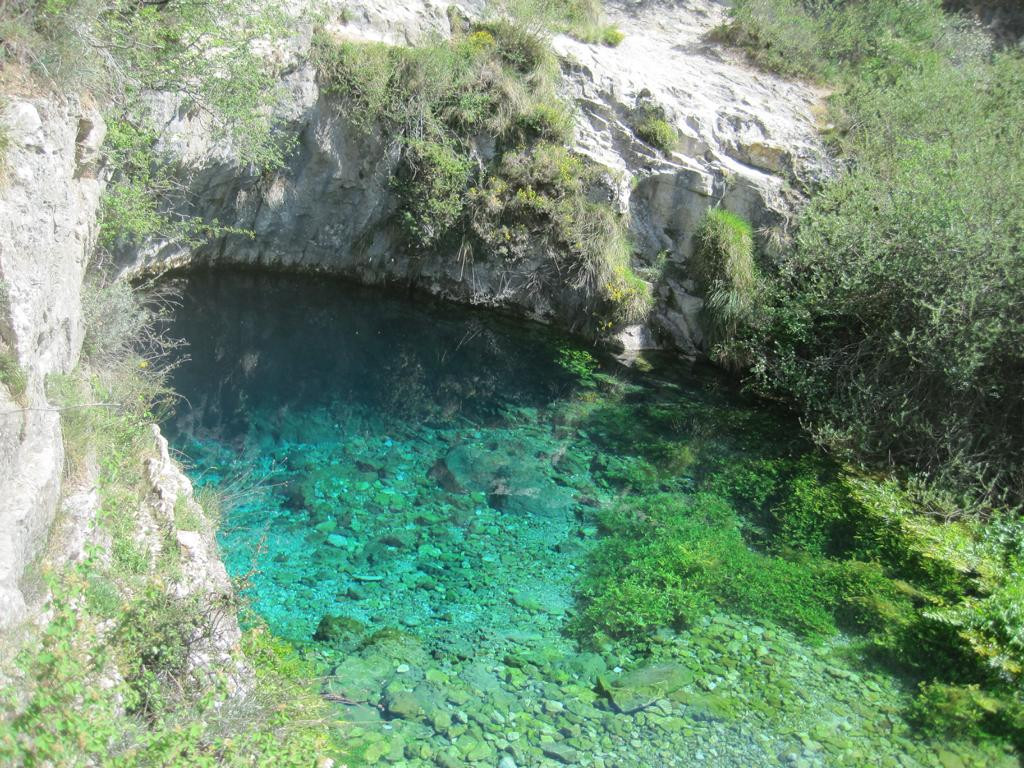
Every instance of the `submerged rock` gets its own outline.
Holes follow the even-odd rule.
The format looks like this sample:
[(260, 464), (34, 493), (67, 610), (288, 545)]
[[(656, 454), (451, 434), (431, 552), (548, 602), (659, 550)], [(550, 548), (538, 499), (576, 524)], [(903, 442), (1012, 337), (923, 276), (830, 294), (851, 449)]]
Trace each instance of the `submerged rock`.
[(693, 683), (695, 678), (694, 673), (686, 666), (671, 663), (653, 665), (633, 670), (615, 678), (604, 675), (597, 675), (596, 691), (606, 697), (617, 711), (626, 714), (632, 714), (650, 706), (660, 699), (675, 693), (680, 689)]

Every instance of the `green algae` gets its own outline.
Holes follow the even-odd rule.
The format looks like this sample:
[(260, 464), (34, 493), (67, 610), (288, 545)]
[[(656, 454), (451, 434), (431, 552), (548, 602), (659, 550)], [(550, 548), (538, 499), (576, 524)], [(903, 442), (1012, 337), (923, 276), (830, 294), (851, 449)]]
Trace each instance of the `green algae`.
[[(720, 765), (889, 766), (1014, 765), (999, 745), (949, 744), (921, 738), (906, 720), (913, 683), (865, 660), (857, 639), (835, 631), (829, 601), (799, 559), (771, 547), (782, 527), (767, 511), (782, 502), (770, 472), (744, 472), (755, 462), (787, 469), (813, 455), (792, 423), (731, 393), (714, 373), (652, 357), (647, 374), (627, 370), (574, 342), (537, 329), (448, 307), (413, 304), (343, 285), (257, 275), (214, 274), (191, 277), (175, 329), (191, 341), (190, 362), (179, 368), (175, 384), (185, 399), (166, 427), (197, 484), (232, 493), (219, 539), (227, 567), (274, 633), (310, 648), (326, 671), (324, 693), (349, 724), (350, 763), (416, 766), (508, 765), (659, 766)], [(618, 587), (623, 564), (641, 566), (648, 551), (624, 549), (615, 517), (627, 502), (635, 534), (638, 508), (656, 521), (659, 498), (697, 505), (713, 493), (718, 512), (699, 521), (667, 519), (710, 546), (692, 551), (707, 599), (645, 625), (641, 643), (615, 636), (616, 622), (635, 620), (634, 606), (612, 595), (594, 611), (594, 568), (604, 568)], [(793, 573), (791, 598), (814, 622), (787, 621), (777, 589)], [(827, 548), (820, 529), (784, 529)], [(692, 581), (675, 584), (683, 598), (702, 594)]]

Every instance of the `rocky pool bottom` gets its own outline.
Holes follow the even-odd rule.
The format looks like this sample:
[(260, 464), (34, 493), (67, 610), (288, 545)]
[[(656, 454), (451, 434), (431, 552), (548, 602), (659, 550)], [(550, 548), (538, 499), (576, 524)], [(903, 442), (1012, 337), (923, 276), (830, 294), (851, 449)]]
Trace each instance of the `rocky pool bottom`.
[(581, 620), (580, 590), (602, 549), (602, 515), (628, 497), (693, 494), (705, 483), (708, 467), (757, 457), (807, 453), (795, 427), (737, 397), (711, 372), (654, 359), (652, 370), (627, 369), (555, 334), (460, 309), (400, 299), (339, 284), (270, 275), (213, 273), (189, 277), (172, 330), (191, 344), (173, 384), (184, 399), (165, 426), (198, 486), (214, 488), (227, 503), (219, 537), (226, 565), (273, 632), (314, 653), (324, 670), (323, 693), (347, 724), (347, 763), (404, 766), (581, 766), (636, 768), (699, 766), (1013, 766), (1018, 761), (998, 746), (945, 743), (921, 738), (905, 719), (916, 684), (869, 663), (854, 638), (836, 632), (815, 639), (715, 603), (683, 629), (660, 628), (643, 644), (612, 640)]

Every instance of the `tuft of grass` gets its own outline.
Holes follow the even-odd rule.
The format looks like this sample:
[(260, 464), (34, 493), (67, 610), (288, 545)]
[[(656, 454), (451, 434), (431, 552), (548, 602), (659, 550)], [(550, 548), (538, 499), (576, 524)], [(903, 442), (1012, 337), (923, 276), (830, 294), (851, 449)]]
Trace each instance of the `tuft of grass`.
[(595, 45), (599, 44), (611, 47), (617, 47), (625, 38), (625, 34), (614, 24), (597, 23), (583, 26), (568, 33), (573, 37), (583, 42)]
[(667, 120), (664, 108), (649, 98), (639, 101), (631, 116), (632, 127), (638, 138), (659, 150), (663, 155), (669, 155), (676, 148), (679, 138), (678, 132)]
[(723, 209), (714, 208), (708, 211), (695, 233), (693, 255), (689, 262), (690, 273), (704, 295), (704, 315), (709, 348), (713, 357), (729, 367), (742, 367), (743, 358), (730, 356), (728, 344), (734, 339), (741, 328), (752, 319), (756, 304), (759, 278), (754, 256), (753, 232), (751, 226), (740, 217)]
[(28, 380), (26, 373), (10, 350), (0, 350), (0, 385), (6, 387), (11, 396), (17, 401), (21, 401), (27, 392)]

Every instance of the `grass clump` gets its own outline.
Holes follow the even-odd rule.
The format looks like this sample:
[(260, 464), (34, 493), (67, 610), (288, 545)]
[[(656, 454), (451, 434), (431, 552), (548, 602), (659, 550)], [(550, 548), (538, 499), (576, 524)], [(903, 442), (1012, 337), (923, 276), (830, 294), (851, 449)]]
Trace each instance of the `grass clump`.
[(527, 27), (539, 28), (568, 35), (582, 42), (606, 45), (614, 48), (624, 39), (624, 35), (618, 27), (605, 21), (601, 0), (558, 0), (554, 2), (543, 2), (539, 0), (506, 0), (498, 4), (500, 11), (517, 22)]
[(24, 370), (20, 365), (11, 350), (0, 350), (0, 385), (5, 387), (13, 399), (20, 401), (25, 396), (28, 386), (28, 379)]
[(704, 297), (704, 322), (711, 356), (719, 363), (734, 368), (742, 367), (744, 360), (742, 355), (735, 351), (735, 340), (741, 329), (751, 322), (756, 308), (759, 279), (754, 254), (753, 232), (749, 224), (738, 216), (723, 209), (714, 208), (708, 211), (695, 233), (693, 254), (689, 263), (690, 272)]
[(663, 107), (650, 99), (645, 99), (640, 101), (631, 114), (631, 123), (634, 131), (641, 140), (654, 147), (664, 155), (670, 155), (677, 145), (679, 138), (678, 132), (666, 119), (666, 114)]

